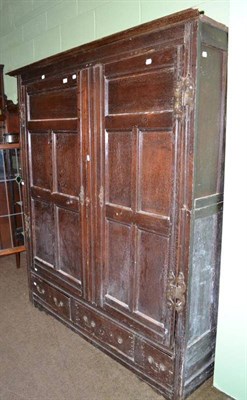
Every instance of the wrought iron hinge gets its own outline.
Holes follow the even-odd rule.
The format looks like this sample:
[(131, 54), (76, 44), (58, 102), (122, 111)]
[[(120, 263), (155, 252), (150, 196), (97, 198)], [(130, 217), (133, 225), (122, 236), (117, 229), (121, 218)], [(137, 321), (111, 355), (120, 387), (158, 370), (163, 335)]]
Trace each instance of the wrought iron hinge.
[(24, 214), (24, 218), (25, 232), (26, 238), (28, 238), (29, 240), (30, 236), (30, 217), (26, 214)]
[(167, 294), (168, 306), (171, 308), (175, 308), (175, 311), (180, 312), (182, 311), (185, 305), (185, 298), (186, 286), (184, 278), (184, 275), (181, 271), (177, 277), (176, 277), (174, 273), (170, 271), (168, 278), (168, 287)]
[(177, 83), (175, 90), (174, 97), (174, 110), (176, 117), (181, 117), (187, 105), (191, 110), (193, 108), (194, 100), (194, 85), (191, 77), (189, 75), (185, 77), (181, 77)]
[(99, 199), (99, 204), (101, 208), (103, 207), (104, 203), (104, 189), (102, 185), (100, 188), (99, 197), (98, 195)]

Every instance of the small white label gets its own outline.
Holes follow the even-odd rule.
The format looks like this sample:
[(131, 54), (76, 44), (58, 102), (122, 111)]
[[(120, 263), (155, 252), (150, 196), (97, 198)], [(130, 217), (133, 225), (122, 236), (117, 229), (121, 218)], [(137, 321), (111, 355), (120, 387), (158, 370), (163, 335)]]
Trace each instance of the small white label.
[(202, 56), (203, 58), (207, 58), (207, 51), (202, 51)]
[(147, 65), (151, 65), (152, 64), (152, 60), (153, 59), (150, 58), (146, 59), (145, 64)]
[(74, 75), (73, 73), (72, 78), (74, 81), (77, 77), (77, 75), (75, 74)]
[(63, 82), (64, 84), (68, 82), (68, 78), (63, 78)]
[(89, 163), (90, 159), (90, 155), (87, 155), (86, 159)]
[(45, 75), (42, 75), (41, 78), (43, 81), (45, 79)]

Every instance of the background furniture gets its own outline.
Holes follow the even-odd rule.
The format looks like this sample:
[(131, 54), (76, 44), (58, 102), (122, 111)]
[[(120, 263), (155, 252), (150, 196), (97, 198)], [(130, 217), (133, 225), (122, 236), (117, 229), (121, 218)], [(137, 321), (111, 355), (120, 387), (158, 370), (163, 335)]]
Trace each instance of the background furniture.
[(28, 244), (30, 295), (35, 305), (45, 309), (134, 371), (170, 399), (182, 399), (212, 374), (216, 328), (223, 192), (224, 135), (227, 34), (226, 28), (202, 15), (196, 10), (188, 10), (49, 58), (12, 72), (11, 75), (18, 75), (23, 139), (25, 179), (25, 220)]
[(20, 267), (20, 253), (25, 250), (24, 244), (23, 225), (22, 199), (21, 192), (21, 182), (20, 151), (20, 147), (19, 143), (4, 143), (4, 134), (13, 132), (19, 135), (19, 119), (18, 106), (7, 100), (4, 95), (3, 72), (3, 65), (0, 65), (0, 256), (12, 254), (16, 254), (16, 259), (17, 267)]

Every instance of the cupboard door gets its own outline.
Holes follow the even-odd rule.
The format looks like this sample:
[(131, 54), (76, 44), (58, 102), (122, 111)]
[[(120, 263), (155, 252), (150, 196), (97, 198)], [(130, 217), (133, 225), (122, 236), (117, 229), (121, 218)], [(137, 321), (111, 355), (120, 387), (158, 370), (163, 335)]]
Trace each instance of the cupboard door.
[(80, 245), (83, 241), (81, 225), (82, 215), (80, 197), (81, 187), (83, 187), (83, 179), (81, 161), (82, 143), (80, 127), (77, 119), (78, 76), (74, 74), (65, 78), (46, 78), (37, 82), (27, 85), (28, 125), (28, 144), (30, 179), (31, 212), (32, 222), (33, 262), (36, 269), (44, 270), (52, 275), (57, 279), (81, 290), (83, 285), (83, 250)]
[(173, 111), (175, 87), (181, 67), (180, 55), (182, 48), (168, 48), (132, 57), (112, 63), (95, 67), (95, 81), (99, 86), (97, 98), (101, 98), (101, 104), (96, 101), (96, 115), (101, 116), (102, 125), (95, 127), (97, 140), (98, 162), (97, 182), (98, 200), (98, 234), (102, 248), (97, 247), (98, 258), (102, 268), (102, 286), (98, 285), (99, 300), (103, 307), (117, 317), (124, 320), (132, 326), (144, 327), (148, 335), (169, 346), (172, 327), (173, 313), (167, 306), (168, 275), (171, 270), (175, 270), (173, 243), (175, 236), (172, 224), (176, 212), (175, 203), (175, 195), (178, 185), (177, 169), (178, 129), (175, 128)]

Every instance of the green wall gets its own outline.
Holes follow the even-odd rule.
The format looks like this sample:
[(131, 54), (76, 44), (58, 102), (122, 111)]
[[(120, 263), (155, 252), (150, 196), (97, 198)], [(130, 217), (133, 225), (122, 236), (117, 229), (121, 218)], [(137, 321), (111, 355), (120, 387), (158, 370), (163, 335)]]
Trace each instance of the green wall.
[[(244, 328), (244, 317), (246, 313), (246, 267), (247, 263), (244, 240), (246, 229), (244, 235), (240, 235), (243, 224), (244, 213), (247, 207), (243, 207), (246, 196), (244, 183), (247, 179), (241, 173), (241, 183), (237, 178), (239, 171), (247, 171), (247, 166), (242, 166), (246, 156), (246, 134), (240, 122), (247, 112), (244, 107), (246, 88), (246, 56), (239, 45), (243, 44), (243, 37), (247, 37), (246, 0), (179, 0), (175, 1), (161, 0), (150, 1), (146, 0), (26, 0), (0, 0), (0, 63), (5, 65), (5, 72), (30, 63), (76, 46), (162, 16), (190, 7), (197, 7), (211, 17), (230, 26), (230, 39), (227, 144), (224, 224), (223, 231), (223, 244), (219, 315), (214, 385), (221, 390), (238, 400), (246, 400), (246, 366), (244, 358), (244, 349), (246, 349), (246, 332)], [(16, 82), (14, 78), (5, 77), (5, 91), (9, 99), (16, 101)], [(236, 198), (245, 199), (236, 208)]]
[[(228, 13), (229, 7), (228, 0), (217, 1), (183, 0), (176, 1), (164, 0), (152, 1), (140, 0), (34, 0), (0, 0), (0, 63), (5, 64), (5, 72), (79, 45), (128, 28), (153, 19), (184, 9), (194, 6), (204, 10), (208, 15), (228, 25)], [(9, 98), (16, 101), (16, 83), (14, 78), (5, 77), (5, 91)]]

